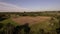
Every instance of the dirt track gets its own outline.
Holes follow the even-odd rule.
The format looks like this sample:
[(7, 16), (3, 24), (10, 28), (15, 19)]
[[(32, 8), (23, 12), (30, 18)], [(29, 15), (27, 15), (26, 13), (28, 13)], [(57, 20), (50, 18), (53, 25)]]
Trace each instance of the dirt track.
[(19, 24), (26, 24), (24, 23), (34, 24), (44, 22), (50, 20), (51, 17), (43, 16), (32, 17), (28, 16), (20, 16), (22, 17), (13, 18), (11, 19)]

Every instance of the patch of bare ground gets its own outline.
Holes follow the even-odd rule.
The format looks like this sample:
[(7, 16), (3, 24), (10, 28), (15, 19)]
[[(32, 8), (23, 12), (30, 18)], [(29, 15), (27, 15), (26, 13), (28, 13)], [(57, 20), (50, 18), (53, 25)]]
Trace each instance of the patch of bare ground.
[(33, 24), (41, 23), (47, 21), (51, 19), (51, 17), (45, 16), (38, 16), (34, 17), (28, 16), (19, 16), (21, 17), (13, 18), (12, 19), (12, 20), (19, 24), (23, 24), (28, 23), (32, 25)]

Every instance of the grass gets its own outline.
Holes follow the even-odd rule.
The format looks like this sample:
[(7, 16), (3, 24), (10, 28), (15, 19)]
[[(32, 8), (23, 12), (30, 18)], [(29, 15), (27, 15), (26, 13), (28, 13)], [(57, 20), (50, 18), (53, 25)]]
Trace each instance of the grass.
[[(44, 29), (45, 30), (45, 32), (48, 32), (48, 31), (54, 30), (58, 26), (60, 26), (58, 25), (58, 20), (57, 19), (54, 19), (52, 22), (48, 20), (47, 21), (39, 22), (39, 23), (30, 26), (31, 29), (31, 31), (34, 31), (35, 33), (36, 34), (40, 29)], [(17, 26), (18, 24), (10, 18), (9, 18), (5, 20), (0, 22), (4, 24), (10, 23), (14, 25)], [(54, 23), (55, 25), (51, 26), (50, 23)], [(20, 20), (19, 21), (20, 21)], [(53, 21), (54, 21), (54, 22)], [(57, 26), (56, 25), (57, 25)]]
[(44, 29), (46, 31), (52, 30), (52, 29), (47, 23), (47, 22), (43, 23), (39, 23), (31, 26), (32, 30), (37, 31), (39, 31), (39, 29)]
[(17, 23), (11, 20), (11, 18), (9, 18), (0, 22), (1, 23), (5, 24), (10, 23), (16, 26), (17, 25), (19, 25)]
[[(55, 29), (59, 26), (58, 24), (58, 20), (56, 19), (54, 19), (54, 22), (48, 21), (35, 24), (31, 26), (31, 30), (35, 31), (39, 31), (39, 29), (44, 29), (46, 33), (47, 32)], [(55, 24), (53, 25), (49, 24), (51, 23)]]

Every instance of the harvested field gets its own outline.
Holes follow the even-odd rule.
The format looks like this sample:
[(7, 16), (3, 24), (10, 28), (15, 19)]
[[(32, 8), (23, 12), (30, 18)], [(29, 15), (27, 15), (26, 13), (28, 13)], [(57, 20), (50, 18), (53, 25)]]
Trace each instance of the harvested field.
[(34, 17), (28, 16), (19, 16), (21, 17), (13, 18), (11, 19), (19, 24), (25, 24), (26, 23), (33, 24), (45, 22), (51, 19), (51, 17), (43, 16), (38, 16)]

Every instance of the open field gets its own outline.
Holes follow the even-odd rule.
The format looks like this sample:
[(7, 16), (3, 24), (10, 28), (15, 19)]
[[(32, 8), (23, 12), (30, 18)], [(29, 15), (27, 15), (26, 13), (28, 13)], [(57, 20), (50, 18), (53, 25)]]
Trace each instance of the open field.
[(23, 24), (28, 23), (31, 25), (32, 24), (36, 24), (37, 23), (49, 21), (51, 18), (52, 17), (44, 16), (38, 16), (34, 17), (28, 16), (20, 16), (22, 17), (12, 18), (11, 17), (12, 20), (19, 24)]
[[(29, 25), (27, 25), (27, 27), (29, 27), (30, 28), (30, 34), (38, 34), (39, 33), (40, 34), (41, 33), (42, 34), (42, 32), (39, 32), (43, 30), (43, 33), (47, 34), (49, 32), (50, 34), (56, 34), (57, 33), (56, 30), (57, 28), (59, 28), (59, 23), (60, 23), (59, 21), (60, 21), (60, 13), (59, 12), (56, 13), (56, 12), (51, 12), (49, 13), (49, 12), (23, 12), (23, 13), (18, 13), (18, 12), (17, 13), (15, 12), (15, 13), (9, 13), (7, 12), (7, 13), (0, 13), (0, 23), (2, 23), (3, 25), (0, 24), (1, 27), (2, 27), (0, 30), (2, 33), (4, 30), (7, 30), (5, 31), (6, 33), (7, 31), (10, 30), (10, 33), (12, 31), (12, 28), (16, 28), (21, 26), (23, 26), (23, 27), (21, 27), (24, 30), (24, 28), (26, 28), (25, 26), (26, 26), (26, 23), (28, 23)], [(18, 29), (19, 31), (18, 32), (20, 33), (20, 28)], [(8, 28), (8, 30), (4, 28)], [(11, 23), (9, 24), (9, 23)], [(8, 27), (8, 26), (10, 26)], [(9, 28), (9, 27), (11, 27)], [(23, 32), (21, 31), (23, 33)], [(6, 25), (7, 25), (7, 26)], [(11, 28), (11, 29), (10, 28)], [(15, 31), (15, 30), (14, 30)], [(7, 34), (7, 33), (6, 34)]]
[(0, 0), (0, 34), (60, 34), (60, 0)]

